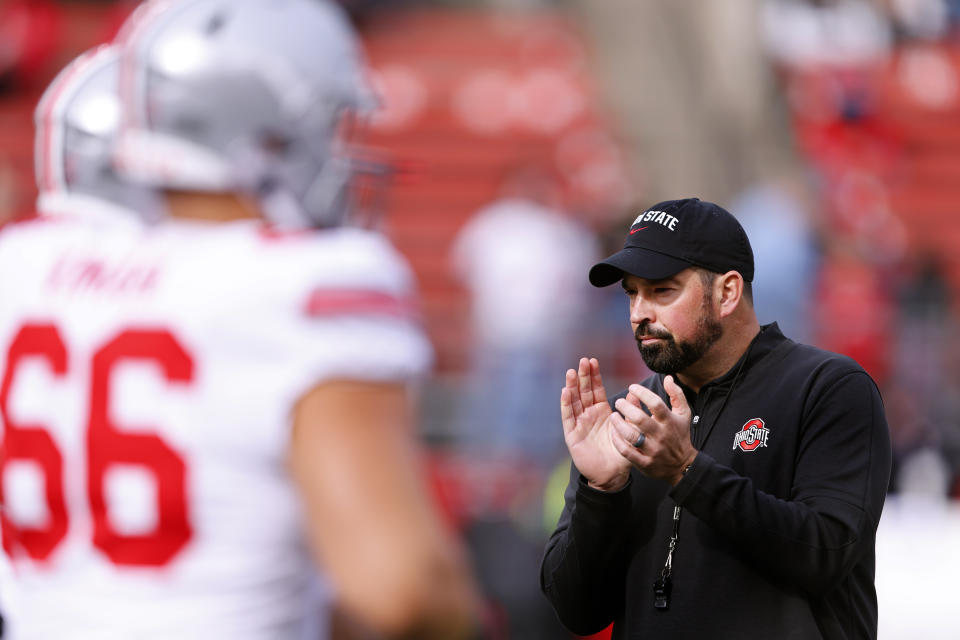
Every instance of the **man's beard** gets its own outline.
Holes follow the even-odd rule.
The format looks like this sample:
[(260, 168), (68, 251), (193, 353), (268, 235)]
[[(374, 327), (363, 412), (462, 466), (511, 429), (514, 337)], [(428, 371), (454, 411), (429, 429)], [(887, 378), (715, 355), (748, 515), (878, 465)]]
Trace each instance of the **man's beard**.
[[(646, 320), (639, 324), (635, 332), (638, 348), (647, 367), (653, 372), (673, 375), (686, 369), (701, 359), (710, 348), (719, 340), (723, 332), (718, 318), (713, 314), (709, 299), (705, 299), (695, 334), (691, 340), (678, 343), (669, 332), (651, 330)], [(649, 345), (642, 344), (641, 336), (661, 338), (661, 342)]]

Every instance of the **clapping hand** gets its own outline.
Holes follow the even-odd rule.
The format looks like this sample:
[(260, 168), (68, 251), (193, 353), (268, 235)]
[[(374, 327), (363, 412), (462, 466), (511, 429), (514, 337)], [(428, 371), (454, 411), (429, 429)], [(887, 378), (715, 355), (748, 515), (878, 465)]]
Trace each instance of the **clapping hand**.
[(631, 465), (650, 477), (663, 479), (673, 484), (679, 482), (685, 468), (693, 462), (697, 453), (690, 440), (691, 411), (680, 388), (671, 375), (664, 378), (664, 386), (670, 401), (670, 407), (654, 392), (637, 384), (631, 385), (627, 396), (616, 401), (617, 412), (610, 408), (596, 358), (581, 358), (577, 370), (569, 369), (561, 396), (561, 414), (566, 443), (574, 464), (592, 487), (606, 491), (616, 491), (628, 482)]
[(629, 479), (631, 462), (621, 454), (614, 440), (620, 432), (613, 426), (619, 424), (622, 431), (633, 428), (627, 424), (621, 415), (613, 411), (608, 403), (597, 359), (580, 358), (578, 370), (569, 369), (566, 373), (565, 385), (561, 393), (561, 414), (566, 444), (574, 464), (592, 487), (606, 491), (614, 491), (623, 487)]
[[(616, 400), (616, 408), (627, 420), (614, 423), (613, 443), (620, 454), (647, 476), (665, 480), (674, 485), (680, 480), (686, 467), (692, 463), (698, 453), (690, 441), (691, 410), (682, 391), (672, 376), (664, 377), (664, 388), (670, 400), (670, 407), (654, 392), (638, 384), (631, 385), (627, 397)], [(646, 406), (649, 414), (643, 410), (640, 406)]]

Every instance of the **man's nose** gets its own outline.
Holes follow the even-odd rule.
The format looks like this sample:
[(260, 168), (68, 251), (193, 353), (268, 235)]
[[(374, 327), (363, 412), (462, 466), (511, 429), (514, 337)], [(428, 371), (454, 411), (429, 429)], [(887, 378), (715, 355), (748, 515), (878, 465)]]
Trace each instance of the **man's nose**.
[(638, 295), (633, 298), (630, 307), (630, 320), (632, 324), (639, 325), (645, 321), (652, 322), (655, 318), (650, 303), (642, 296)]

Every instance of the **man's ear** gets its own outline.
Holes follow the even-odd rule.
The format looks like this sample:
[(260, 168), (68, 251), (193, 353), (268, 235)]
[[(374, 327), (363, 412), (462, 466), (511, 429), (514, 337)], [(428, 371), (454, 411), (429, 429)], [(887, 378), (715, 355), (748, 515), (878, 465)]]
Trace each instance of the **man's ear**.
[(733, 313), (739, 304), (744, 292), (744, 282), (740, 273), (736, 271), (729, 271), (715, 278), (715, 291), (718, 303), (720, 317), (725, 317)]

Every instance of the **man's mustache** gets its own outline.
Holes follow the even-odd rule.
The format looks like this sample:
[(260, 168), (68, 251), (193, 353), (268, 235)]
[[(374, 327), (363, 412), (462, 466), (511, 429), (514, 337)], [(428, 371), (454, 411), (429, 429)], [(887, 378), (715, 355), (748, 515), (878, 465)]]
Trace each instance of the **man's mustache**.
[(649, 326), (649, 321), (645, 320), (638, 325), (635, 331), (635, 339), (639, 341), (644, 338), (658, 338), (668, 340), (672, 340), (673, 338), (671, 334), (665, 330), (651, 329)]

